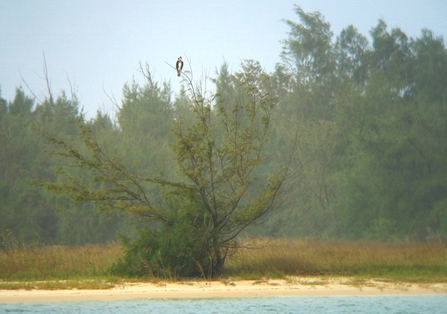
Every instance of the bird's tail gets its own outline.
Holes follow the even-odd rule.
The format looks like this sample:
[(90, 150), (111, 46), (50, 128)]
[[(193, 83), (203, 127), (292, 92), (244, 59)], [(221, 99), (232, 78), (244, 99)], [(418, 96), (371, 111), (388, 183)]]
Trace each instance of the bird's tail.
[(181, 70), (178, 70), (179, 71), (177, 71), (179, 78), (181, 74)]

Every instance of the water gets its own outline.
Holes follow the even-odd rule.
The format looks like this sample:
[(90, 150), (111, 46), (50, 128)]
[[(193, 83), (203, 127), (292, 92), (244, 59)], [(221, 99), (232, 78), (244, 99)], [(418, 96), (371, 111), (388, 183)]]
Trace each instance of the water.
[(397, 314), (447, 314), (447, 295), (429, 295), (427, 296), (392, 296), (320, 297), (283, 297), (223, 299), (182, 299), (172, 300), (148, 299), (117, 301), (95, 301), (40, 303), (18, 303), (0, 304), (0, 313), (51, 313), (66, 314), (93, 313), (97, 314), (106, 313), (140, 314), (147, 313), (173, 314), (178, 313), (184, 314), (213, 313), (219, 314), (232, 313), (251, 313), (255, 314), (264, 313), (304, 314), (317, 313), (361, 313), (374, 314), (378, 313)]

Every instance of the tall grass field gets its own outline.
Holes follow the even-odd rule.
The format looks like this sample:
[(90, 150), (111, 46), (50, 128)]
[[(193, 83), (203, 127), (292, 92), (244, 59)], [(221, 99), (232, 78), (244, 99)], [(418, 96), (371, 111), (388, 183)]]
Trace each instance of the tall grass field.
[(273, 277), (288, 276), (346, 276), (385, 277), (406, 280), (439, 281), (443, 282), (447, 281), (447, 245), (439, 243), (409, 243), (393, 244), (346, 242), (336, 242), (332, 243), (295, 240), (271, 240), (261, 249), (246, 249), (240, 252), (228, 263), (225, 271), (229, 276), (242, 275), (246, 277), (269, 276)]
[[(353, 276), (389, 278), (399, 280), (434, 282), (447, 282), (447, 245), (440, 243), (413, 243), (395, 244), (336, 242), (332, 243), (295, 240), (275, 240), (258, 240), (247, 242), (247, 248), (242, 249), (228, 260), (222, 277), (235, 277), (243, 279), (255, 279), (264, 277), (275, 278), (284, 278), (288, 276)], [(106, 246), (92, 245), (78, 247), (58, 246), (51, 246), (40, 248), (17, 248), (0, 251), (0, 289), (8, 282), (11, 289), (11, 282), (64, 281), (71, 282), (92, 282), (93, 286), (88, 288), (108, 288), (98, 283), (116, 280), (108, 272), (109, 267), (121, 258), (122, 250), (118, 244), (111, 244)], [(129, 280), (134, 278), (120, 278), (124, 280)], [(58, 284), (53, 288), (61, 288)]]
[(16, 248), (4, 251), (0, 251), (0, 280), (7, 281), (23, 281), (56, 280), (103, 278), (108, 276), (108, 267), (119, 259), (121, 255), (121, 247), (117, 244), (104, 246), (94, 245), (90, 245), (78, 247), (58, 246), (51, 246), (40, 248)]

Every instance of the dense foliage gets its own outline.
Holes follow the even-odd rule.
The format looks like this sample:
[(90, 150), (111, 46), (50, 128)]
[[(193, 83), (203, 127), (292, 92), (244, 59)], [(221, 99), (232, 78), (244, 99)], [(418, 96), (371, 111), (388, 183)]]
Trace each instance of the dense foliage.
[[(408, 38), (400, 28), (389, 29), (382, 19), (370, 32), (371, 42), (351, 25), (334, 37), (329, 24), (319, 13), (306, 13), (296, 6), (298, 21), (286, 21), (290, 28), (279, 63), (274, 73), (266, 74), (256, 61), (245, 61), (238, 72), (231, 74), (224, 64), (214, 79), (217, 93), (207, 114), (215, 124), (219, 122), (217, 116), (228, 114), (224, 107), (236, 104), (244, 97), (237, 85), (245, 80), (262, 93), (268, 93), (275, 106), (272, 112), (269, 139), (263, 147), (262, 155), (264, 163), (252, 173), (263, 178), (287, 160), (297, 134), (297, 147), (293, 156), (285, 201), (280, 208), (263, 218), (263, 223), (257, 227), (243, 228), (243, 232), (256, 235), (388, 241), (405, 238), (422, 241), (441, 241), (447, 238), (447, 54), (442, 38), (425, 29), (418, 38)], [(101, 149), (91, 158), (120, 157), (108, 161), (118, 169), (122, 166), (130, 173), (153, 178), (160, 173), (176, 182), (180, 179), (170, 147), (185, 135), (190, 139), (201, 136), (200, 131), (185, 134), (187, 127), (195, 124), (191, 94), (183, 92), (173, 100), (169, 84), (158, 85), (145, 71), (147, 80), (141, 85), (133, 81), (125, 85), (121, 104), (114, 120), (102, 112), (90, 120), (85, 119), (75, 96), (69, 97), (63, 93), (41, 100), (28, 96), (18, 87), (14, 101), (0, 100), (0, 245), (5, 246), (12, 242), (74, 244), (107, 242), (116, 239), (117, 232), (134, 239), (129, 223), (142, 227), (142, 222), (131, 217), (126, 210), (105, 211), (104, 205), (99, 202), (76, 204), (34, 186), (35, 180), (63, 184), (71, 183), (60, 176), (67, 162), (58, 155), (48, 155), (51, 146), (37, 130), (66, 142), (72, 141), (73, 147), (87, 153), (81, 141), (92, 135)], [(175, 231), (182, 235), (184, 226), (174, 221), (185, 221), (184, 210), (177, 204), (184, 195), (177, 190), (164, 189), (153, 182), (146, 182), (145, 188), (158, 204), (166, 194), (177, 194), (177, 202), (170, 203), (179, 213), (172, 219)], [(70, 173), (100, 187), (109, 187), (110, 183), (81, 168), (71, 168)], [(186, 175), (195, 176), (198, 172), (180, 159), (179, 166)], [(171, 242), (167, 237), (159, 237), (153, 247)], [(129, 208), (130, 204), (123, 198), (120, 209)], [(187, 154), (185, 145), (176, 155)], [(230, 208), (220, 204), (216, 212)], [(240, 170), (236, 166), (227, 170), (236, 173)], [(230, 190), (221, 190), (220, 195), (229, 194)], [(116, 180), (124, 178), (116, 171)], [(193, 239), (185, 239), (189, 243), (198, 243)], [(91, 133), (82, 133), (87, 126)], [(217, 124), (201, 125), (214, 128)], [(254, 191), (249, 196), (258, 197)]]

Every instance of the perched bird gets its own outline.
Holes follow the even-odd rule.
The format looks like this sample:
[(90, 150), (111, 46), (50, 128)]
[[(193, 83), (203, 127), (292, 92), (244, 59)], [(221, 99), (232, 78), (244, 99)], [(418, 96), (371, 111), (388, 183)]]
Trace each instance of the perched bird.
[(182, 57), (180, 56), (177, 61), (176, 63), (176, 67), (178, 76), (182, 75), (181, 74), (182, 68), (183, 68), (183, 64)]

